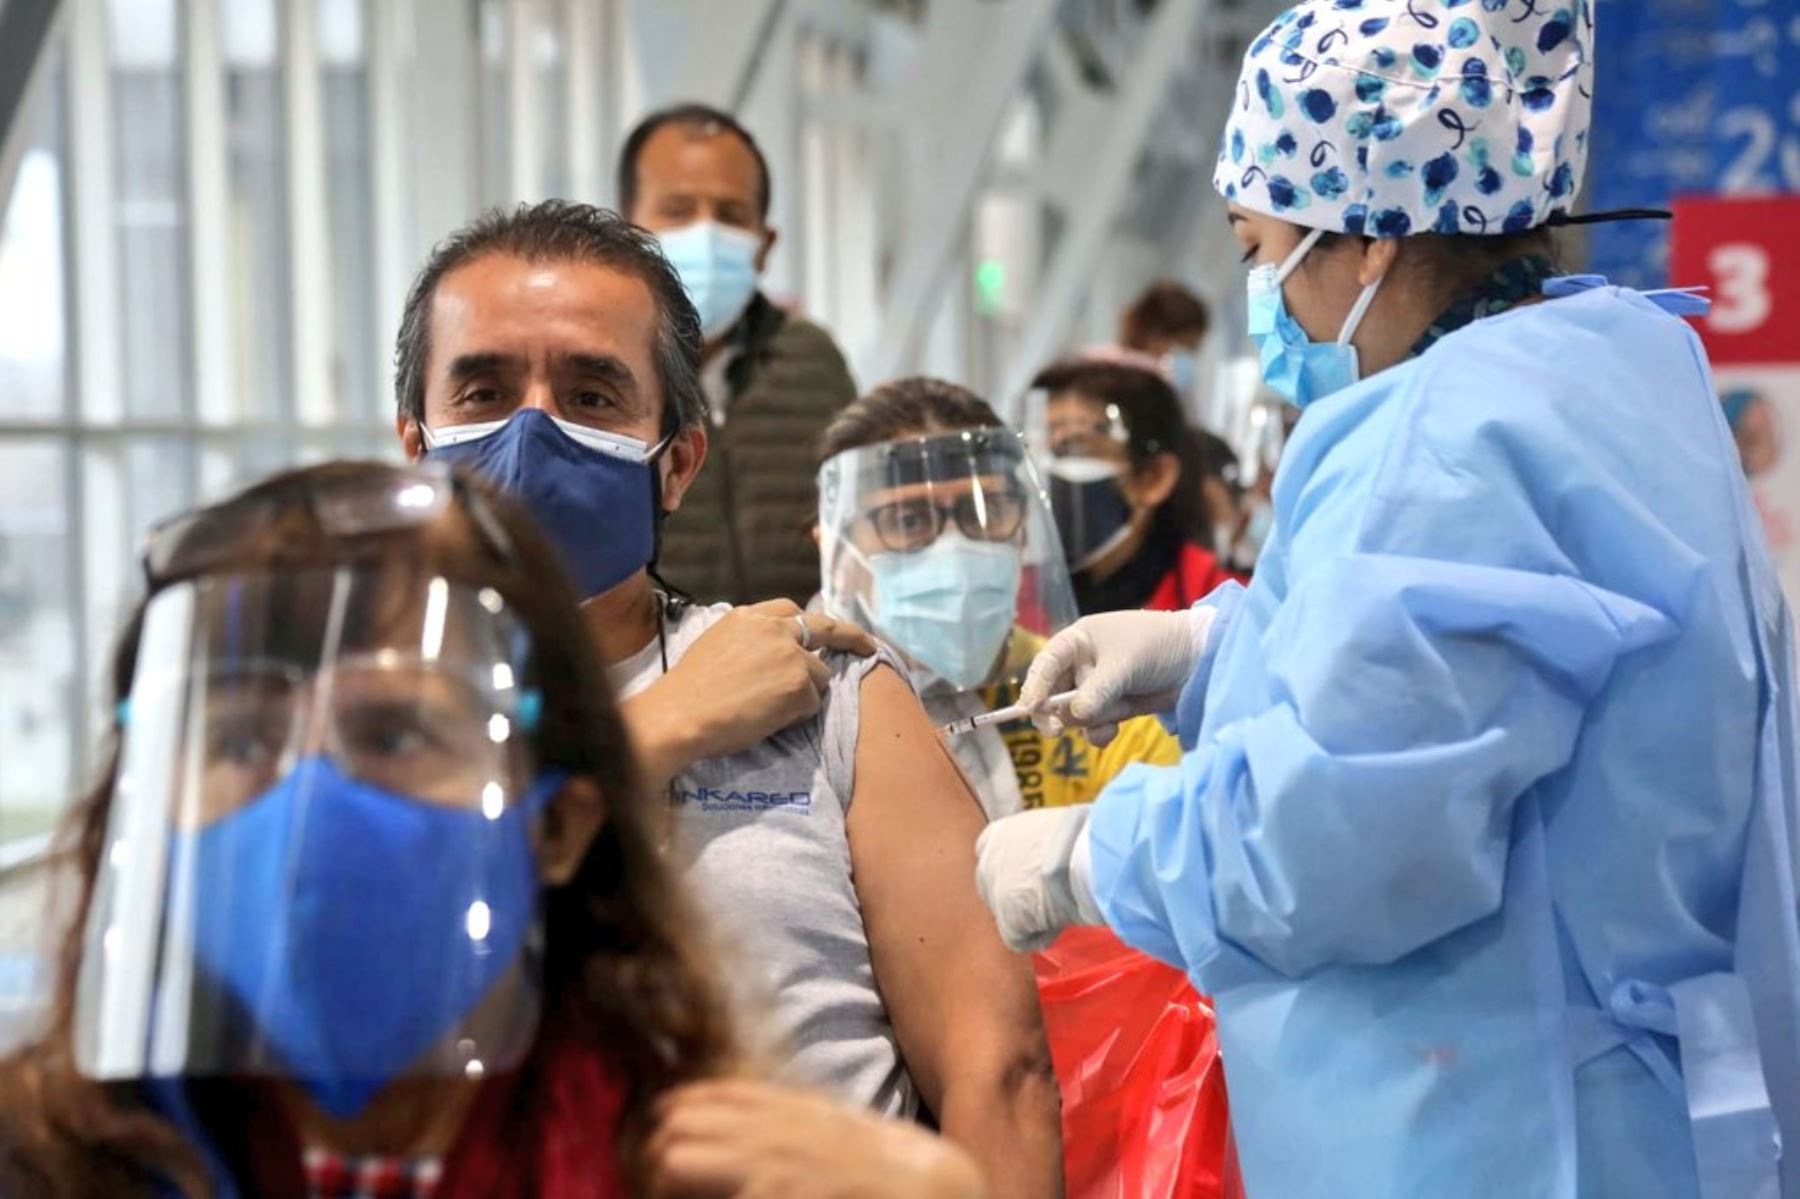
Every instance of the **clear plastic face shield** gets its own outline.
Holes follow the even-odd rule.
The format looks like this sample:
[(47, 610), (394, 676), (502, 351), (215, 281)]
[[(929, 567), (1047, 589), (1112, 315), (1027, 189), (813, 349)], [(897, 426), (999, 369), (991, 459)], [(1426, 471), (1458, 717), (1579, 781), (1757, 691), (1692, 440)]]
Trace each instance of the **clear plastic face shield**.
[(536, 1036), (541, 944), (534, 824), (562, 778), (541, 768), (532, 744), (542, 702), (530, 687), (529, 639), (499, 594), (398, 565), (371, 564), (290, 572), (208, 573), (164, 586), (147, 605), (123, 727), (119, 767), (78, 980), (75, 1036), (78, 1067), (96, 1079), (262, 1076), (295, 1080), (333, 1116), (353, 1117), (387, 1084), (406, 1078), (470, 1078), (517, 1065)]
[(1122, 486), (1131, 474), (1130, 437), (1118, 406), (1078, 392), (1068, 391), (1051, 394), (1037, 390), (1027, 397), (1025, 408), (1030, 447), (1047, 476), (1053, 516), (1071, 571), (1082, 571), (1108, 555), (1130, 536), (1133, 508)]
[(919, 683), (929, 690), (967, 691), (1022, 678), (1040, 642), (1076, 619), (1073, 596), (1047, 500), (1021, 440), (1008, 429), (981, 429), (891, 442), (846, 451), (826, 461), (819, 474), (823, 600), (828, 613), (875, 631), (920, 670)]

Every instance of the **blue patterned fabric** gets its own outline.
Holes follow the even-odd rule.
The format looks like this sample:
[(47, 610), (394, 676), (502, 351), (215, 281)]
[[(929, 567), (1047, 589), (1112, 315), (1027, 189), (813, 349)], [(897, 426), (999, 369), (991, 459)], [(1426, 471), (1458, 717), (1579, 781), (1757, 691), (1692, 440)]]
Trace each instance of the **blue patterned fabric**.
[(1306, 227), (1374, 237), (1399, 237), (1417, 233), (1498, 234), (1525, 231), (1573, 205), (1585, 168), (1592, 101), (1594, 16), (1591, 0), (1306, 0), (1281, 15), (1249, 48), (1215, 172), (1215, 186), (1229, 201)]

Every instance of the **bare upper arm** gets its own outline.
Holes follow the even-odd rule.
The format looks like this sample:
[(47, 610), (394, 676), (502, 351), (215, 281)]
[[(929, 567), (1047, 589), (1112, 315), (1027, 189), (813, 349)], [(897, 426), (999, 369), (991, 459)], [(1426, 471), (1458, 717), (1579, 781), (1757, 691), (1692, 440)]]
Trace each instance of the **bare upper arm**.
[(986, 823), (979, 802), (906, 682), (891, 668), (877, 667), (862, 682), (854, 793), (848, 821), (854, 877), (878, 981), (910, 1072), (935, 1110), (948, 1080), (958, 1071), (1009, 1070), (1047, 1060), (1030, 960), (1006, 950), (975, 888), (975, 842)]

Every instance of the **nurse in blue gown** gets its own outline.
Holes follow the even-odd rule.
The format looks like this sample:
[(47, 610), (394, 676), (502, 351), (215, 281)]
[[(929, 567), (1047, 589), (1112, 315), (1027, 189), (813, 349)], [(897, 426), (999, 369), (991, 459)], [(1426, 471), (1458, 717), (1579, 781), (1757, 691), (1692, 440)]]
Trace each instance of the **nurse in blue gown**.
[(1179, 767), (1133, 767), (1088, 808), (1028, 813), (993, 824), (981, 843), (982, 892), (1014, 947), (1042, 945), (1069, 923), (1105, 921), (1128, 943), (1183, 967), (1215, 998), (1239, 1152), (1250, 1199), (1800, 1199), (1800, 946), (1792, 630), (1700, 343), (1684, 321), (1705, 303), (1684, 292), (1641, 293), (1555, 272), (1551, 227), (1566, 220), (1586, 164), (1595, 13), (1589, 0), (1309, 0), (1285, 14), (1250, 47), (1215, 176), (1249, 263), (1249, 321), (1267, 382), (1304, 410), (1274, 485), (1275, 529), (1250, 588), (1225, 587), (1188, 613), (1117, 613), (1080, 622), (1047, 645), (1025, 691), (1029, 703), (1080, 685), (1073, 706), (1040, 716), (1106, 729), (1126, 713), (1162, 710), (1187, 749)]

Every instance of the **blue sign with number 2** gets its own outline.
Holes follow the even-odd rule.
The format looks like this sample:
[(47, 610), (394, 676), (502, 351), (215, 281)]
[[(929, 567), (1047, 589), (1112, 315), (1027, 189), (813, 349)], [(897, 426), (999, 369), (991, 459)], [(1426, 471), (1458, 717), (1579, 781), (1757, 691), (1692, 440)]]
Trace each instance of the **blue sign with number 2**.
[[(1760, 195), (1800, 191), (1800, 4), (1793, 0), (1600, 0), (1597, 4), (1597, 78), (1586, 209), (1594, 211), (1633, 206), (1662, 206), (1683, 195)], [(1630, 222), (1595, 227), (1591, 244), (1590, 268), (1624, 285), (1663, 286), (1668, 280), (1668, 228), (1655, 222)]]

